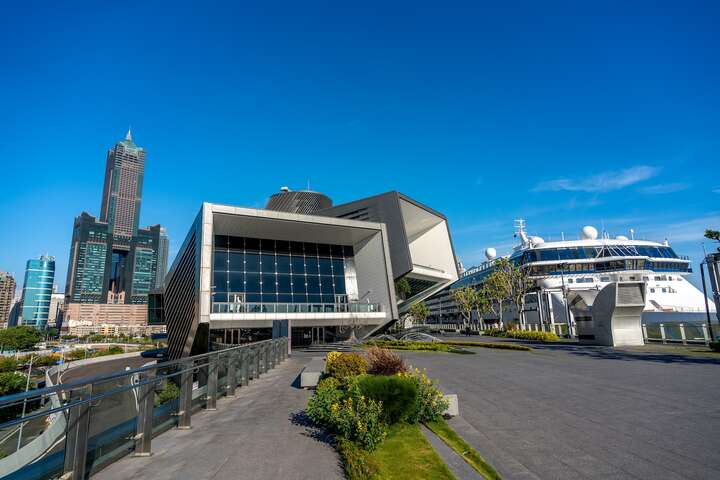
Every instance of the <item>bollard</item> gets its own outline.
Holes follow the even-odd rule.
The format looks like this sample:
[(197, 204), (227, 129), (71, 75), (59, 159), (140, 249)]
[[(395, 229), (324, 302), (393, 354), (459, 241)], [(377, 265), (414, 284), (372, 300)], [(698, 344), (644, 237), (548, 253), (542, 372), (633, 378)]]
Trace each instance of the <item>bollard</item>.
[(80, 388), (81, 392), (78, 400), (88, 400), (88, 402), (77, 405), (69, 409), (68, 421), (66, 429), (65, 457), (64, 462), (64, 478), (78, 479), (84, 479), (87, 454), (88, 440), (88, 434), (90, 415), (90, 399), (92, 395), (92, 384)]
[(180, 378), (180, 393), (178, 418), (178, 429), (191, 429), (191, 423), (192, 396), (193, 380), (193, 369), (194, 363), (191, 359), (189, 362), (178, 364), (182, 372)]
[(219, 357), (219, 353), (218, 355), (214, 355), (208, 358), (208, 372), (206, 410), (216, 410), (217, 401), (218, 383)]
[(139, 377), (140, 382), (148, 381), (149, 383), (141, 385), (137, 388), (138, 413), (135, 440), (135, 447), (134, 456), (151, 456), (151, 450), (153, 419), (155, 384), (152, 380), (155, 375), (153, 371), (141, 373)]
[(685, 327), (683, 323), (680, 323), (679, 326), (682, 343), (683, 345), (687, 345), (687, 341), (685, 329), (684, 327)]
[(667, 342), (664, 326), (664, 324), (660, 323), (659, 325), (662, 342), (664, 344), (668, 343)]
[(227, 370), (227, 384), (226, 386), (227, 396), (235, 396), (238, 381), (237, 380), (237, 351), (230, 351), (228, 355)]
[(642, 324), (642, 331), (644, 342), (645, 343), (649, 343), (650, 339), (648, 337), (647, 326), (646, 324)]

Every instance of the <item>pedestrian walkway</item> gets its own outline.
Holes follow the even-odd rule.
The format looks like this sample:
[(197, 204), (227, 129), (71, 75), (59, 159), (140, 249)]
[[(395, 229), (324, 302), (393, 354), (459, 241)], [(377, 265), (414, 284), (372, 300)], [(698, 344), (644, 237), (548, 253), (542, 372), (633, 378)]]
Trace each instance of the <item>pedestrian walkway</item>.
[(236, 398), (219, 398), (217, 410), (197, 413), (192, 418), (192, 430), (169, 430), (153, 440), (153, 455), (146, 458), (127, 456), (92, 477), (97, 480), (188, 479), (259, 479), (263, 478), (302, 479), (343, 479), (338, 456), (323, 434), (308, 426), (302, 414), (311, 392), (296, 388), (293, 383), (310, 357), (294, 356), (245, 387), (238, 389)]

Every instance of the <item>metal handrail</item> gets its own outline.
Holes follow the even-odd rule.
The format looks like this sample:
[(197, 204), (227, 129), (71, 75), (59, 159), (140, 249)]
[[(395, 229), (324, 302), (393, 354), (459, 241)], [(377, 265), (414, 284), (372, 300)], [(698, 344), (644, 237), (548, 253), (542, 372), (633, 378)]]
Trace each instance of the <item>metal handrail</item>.
[[(9, 395), (0, 397), (0, 408), (16, 402), (18, 400), (28, 399), (48, 395), (62, 391), (73, 390), (90, 384), (106, 382), (113, 379), (125, 377), (138, 373), (156, 369), (159, 367), (167, 367), (186, 363), (190, 360), (197, 360), (207, 358), (214, 355), (218, 356), (225, 353), (273, 341), (271, 340), (264, 340), (245, 344), (234, 347), (216, 351), (213, 351), (189, 357), (166, 361), (161, 364), (155, 364), (147, 365), (133, 369), (119, 371), (115, 373), (87, 377), (64, 384), (58, 384), (51, 387), (47, 387)], [(198, 368), (204, 365), (200, 365), (192, 368)], [(6, 426), (4, 422), (0, 427)]]
[[(98, 375), (64, 384), (12, 395), (0, 397), (0, 408), (11, 406), (30, 399), (38, 401), (61, 392), (78, 392), (79, 396), (67, 395), (65, 404), (49, 409), (41, 409), (3, 423), (0, 427), (7, 428), (59, 413), (68, 419), (64, 436), (53, 440), (53, 446), (62, 440), (65, 444), (63, 478), (85, 478), (88, 448), (103, 448), (88, 442), (90, 429), (89, 420), (91, 409), (101, 404), (101, 400), (132, 391), (136, 391), (137, 411), (132, 418), (119, 423), (104, 425), (103, 435), (124, 424), (128, 421), (136, 422), (136, 433), (131, 440), (135, 442), (135, 455), (150, 455), (152, 438), (160, 432), (154, 431), (153, 420), (159, 412), (154, 404), (155, 393), (154, 385), (162, 384), (173, 377), (177, 378), (180, 391), (176, 406), (177, 428), (189, 428), (197, 392), (203, 392), (205, 408), (214, 411), (219, 395), (234, 396), (235, 390), (281, 363), (287, 357), (288, 337), (283, 337), (224, 348), (202, 354), (103, 375)], [(29, 456), (18, 441), (18, 449), (6, 458), (20, 456), (8, 463), (1, 459), (3, 476), (33, 463), (44, 457)], [(109, 391), (94, 392), (96, 386), (119, 378), (126, 379), (121, 386), (109, 385)], [(194, 373), (205, 371), (204, 384), (194, 388)], [(113, 437), (114, 433), (108, 433), (111, 442), (123, 437)], [(59, 469), (56, 464), (47, 468)], [(220, 371), (226, 372), (219, 378)]]

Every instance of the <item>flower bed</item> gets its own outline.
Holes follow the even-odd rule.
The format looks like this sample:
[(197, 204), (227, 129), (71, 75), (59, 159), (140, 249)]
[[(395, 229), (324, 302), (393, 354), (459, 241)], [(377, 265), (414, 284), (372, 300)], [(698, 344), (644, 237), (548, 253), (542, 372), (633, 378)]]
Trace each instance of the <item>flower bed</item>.
[[(307, 414), (317, 424), (323, 427), (335, 436), (337, 449), (342, 459), (346, 475), (350, 479), (421, 478), (454, 479), (447, 467), (425, 438), (418, 425), (441, 422), (443, 413), (449, 406), (442, 393), (424, 371), (409, 369), (403, 359), (393, 352), (373, 346), (366, 358), (356, 353), (329, 353), (326, 360), (326, 376), (319, 383), (315, 393), (308, 401)], [(399, 463), (397, 455), (400, 451), (415, 452), (404, 457)]]

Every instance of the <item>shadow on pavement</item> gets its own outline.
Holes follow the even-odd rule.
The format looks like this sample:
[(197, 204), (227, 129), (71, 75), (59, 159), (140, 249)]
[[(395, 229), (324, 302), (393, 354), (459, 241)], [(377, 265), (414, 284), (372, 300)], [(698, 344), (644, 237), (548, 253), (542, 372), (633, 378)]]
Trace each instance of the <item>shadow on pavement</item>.
[(321, 427), (314, 423), (312, 419), (308, 416), (304, 410), (300, 411), (290, 413), (290, 420), (293, 425), (304, 427), (305, 430), (302, 434), (319, 442), (330, 445), (334, 445), (334, 437), (328, 433)]

